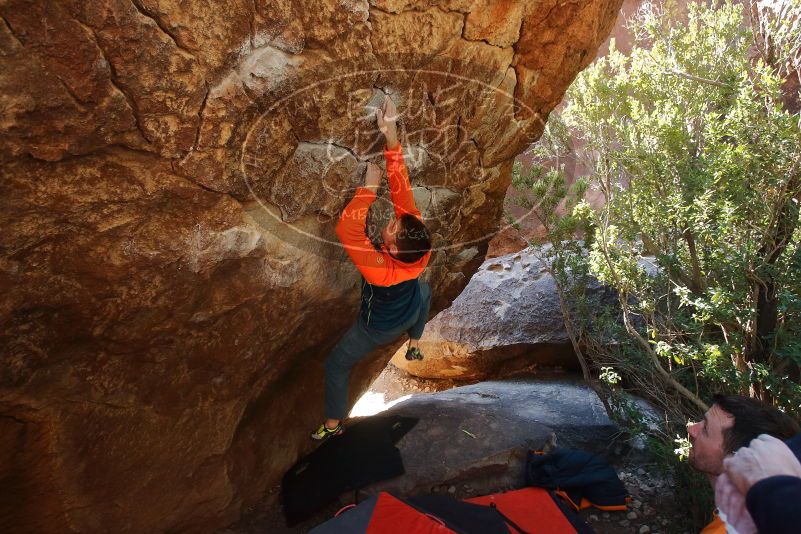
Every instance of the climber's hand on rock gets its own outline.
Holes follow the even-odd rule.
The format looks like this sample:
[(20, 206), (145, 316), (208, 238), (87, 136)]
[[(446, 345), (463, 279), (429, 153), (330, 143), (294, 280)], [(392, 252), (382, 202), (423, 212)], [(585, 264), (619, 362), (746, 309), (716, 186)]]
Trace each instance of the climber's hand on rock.
[(384, 103), (383, 108), (376, 109), (376, 117), (379, 130), (386, 136), (386, 146), (391, 149), (396, 147), (398, 142), (397, 133), (397, 128), (396, 124), (398, 117), (397, 109), (394, 103), (390, 97), (386, 96)]
[(365, 177), (365, 183), (364, 187), (373, 191), (377, 191), (381, 183), (383, 175), (381, 168), (377, 165), (372, 163), (368, 163), (366, 172)]

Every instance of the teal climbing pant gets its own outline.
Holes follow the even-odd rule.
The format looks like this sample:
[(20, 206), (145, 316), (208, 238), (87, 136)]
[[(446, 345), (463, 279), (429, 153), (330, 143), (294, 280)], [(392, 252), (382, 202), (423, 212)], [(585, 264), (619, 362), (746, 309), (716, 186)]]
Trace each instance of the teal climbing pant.
[(431, 290), (429, 284), (420, 281), (421, 300), (418, 312), (403, 324), (390, 330), (376, 330), (366, 325), (360, 316), (357, 321), (340, 340), (329, 355), (325, 363), (325, 418), (341, 420), (347, 415), (348, 393), (348, 385), (351, 368), (365, 357), (375, 348), (391, 343), (404, 333), (408, 333), (411, 339), (421, 339), (428, 317), (431, 298)]

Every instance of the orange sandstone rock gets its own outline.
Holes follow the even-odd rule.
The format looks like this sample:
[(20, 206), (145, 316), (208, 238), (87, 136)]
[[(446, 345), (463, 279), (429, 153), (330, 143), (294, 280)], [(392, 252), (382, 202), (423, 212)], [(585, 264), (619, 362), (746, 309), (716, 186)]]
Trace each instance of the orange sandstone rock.
[[(213, 3), (196, 0), (6, 0), (0, 4), (0, 288), (0, 531), (76, 532), (210, 531), (236, 520), (241, 510), (259, 500), (307, 445), (307, 432), (322, 414), (322, 362), (329, 349), (356, 315), (358, 274), (334, 239), (334, 219), (358, 183), (367, 161), (380, 160), (380, 140), (371, 112), (386, 92), (394, 95), (402, 111), (401, 132), (419, 203), (436, 238), (437, 250), (426, 276), (435, 291), (435, 312), (456, 297), (481, 262), (498, 223), (513, 158), (541, 134), (544, 119), (608, 33), (621, 1), (583, 0), (573, 3), (471, 0), (223, 0)], [(390, 346), (356, 368), (351, 385), (355, 397), (395, 351)], [(377, 223), (387, 210), (386, 201), (375, 207)]]

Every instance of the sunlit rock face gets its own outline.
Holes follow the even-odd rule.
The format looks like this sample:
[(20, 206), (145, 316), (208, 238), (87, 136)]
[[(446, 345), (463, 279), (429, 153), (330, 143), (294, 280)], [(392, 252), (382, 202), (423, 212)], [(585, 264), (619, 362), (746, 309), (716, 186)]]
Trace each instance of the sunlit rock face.
[[(515, 226), (502, 229), (490, 242), (487, 257), (497, 257), (523, 250), (531, 243), (541, 243), (548, 240), (547, 231), (536, 217), (530, 216), (514, 202), (514, 198), (528, 193), (511, 185), (506, 193), (507, 203), (506, 209), (517, 222)], [(645, 0), (624, 0), (622, 4), (617, 18), (607, 38), (597, 49), (595, 57), (600, 58), (608, 55), (612, 40), (616, 50), (626, 55), (630, 54), (635, 38), (629, 25), (630, 20), (642, 6)], [(529, 172), (533, 164), (538, 163), (550, 167), (562, 169), (569, 184), (575, 183), (577, 177), (589, 175), (590, 171), (584, 162), (589, 159), (583, 153), (584, 140), (573, 136), (570, 144), (576, 152), (565, 157), (555, 158), (548, 162), (537, 161), (529, 151), (517, 156), (524, 172)], [(584, 198), (593, 208), (600, 209), (605, 202), (602, 192), (591, 189), (585, 193)], [(673, 5), (681, 12), (686, 13), (688, 4), (686, 0), (677, 0)], [(561, 112), (568, 101), (564, 99), (554, 112)], [(564, 213), (560, 207), (557, 212)]]
[[(391, 360), (394, 365), (413, 375), (425, 378), (442, 378), (466, 380), (492, 379), (523, 372), (578, 370), (578, 363), (565, 327), (559, 296), (555, 282), (542, 259), (530, 249), (486, 260), (463, 291), (452, 304), (429, 321), (420, 343), (423, 360), (405, 360), (405, 347), (401, 347)], [(594, 302), (603, 302), (602, 298), (609, 295), (596, 280), (587, 287), (587, 296)]]
[[(371, 111), (389, 93), (404, 113), (400, 128), (419, 204), (434, 235), (437, 249), (425, 276), (435, 290), (435, 311), (449, 304), (480, 265), (489, 239), (497, 230), (513, 157), (539, 136), (548, 114), (609, 32), (621, 0), (586, 0), (560, 5), (554, 0), (375, 0), (222, 0), (214, 3), (186, 0), (8, 1), (0, 2), (0, 229), (0, 531), (77, 532), (209, 531), (232, 521), (272, 485), (306, 445), (307, 433), (322, 414), (322, 360), (357, 312), (359, 277), (334, 239), (334, 222), (370, 160), (381, 161), (381, 146)], [(357, 368), (351, 383), (354, 397), (384, 365), (395, 347), (388, 347)], [(386, 200), (375, 207), (376, 223), (388, 212)]]

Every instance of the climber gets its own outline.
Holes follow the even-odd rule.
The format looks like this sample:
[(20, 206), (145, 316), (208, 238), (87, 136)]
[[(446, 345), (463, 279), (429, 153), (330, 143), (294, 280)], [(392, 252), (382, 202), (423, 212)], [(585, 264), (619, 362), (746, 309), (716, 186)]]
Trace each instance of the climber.
[(348, 382), (351, 368), (378, 346), (390, 343), (406, 332), (410, 336), (406, 359), (422, 359), (419, 343), (429, 312), (431, 293), (430, 286), (418, 279), (428, 263), (431, 253), (431, 237), (415, 204), (407, 171), (397, 133), (397, 110), (391, 98), (386, 97), (383, 108), (375, 110), (378, 127), (385, 137), (384, 155), (391, 198), (395, 217), (382, 232), (383, 244), (374, 246), (366, 234), (366, 221), (369, 208), (375, 200), (382, 176), (380, 168), (372, 163), (368, 164), (363, 187), (357, 188), (354, 197), (341, 213), (336, 232), (347, 253), (362, 275), (361, 306), (357, 321), (345, 334), (330, 353), (325, 363), (325, 420), (318, 430), (311, 434), (311, 439), (320, 440), (343, 433), (342, 421), (347, 414)]

